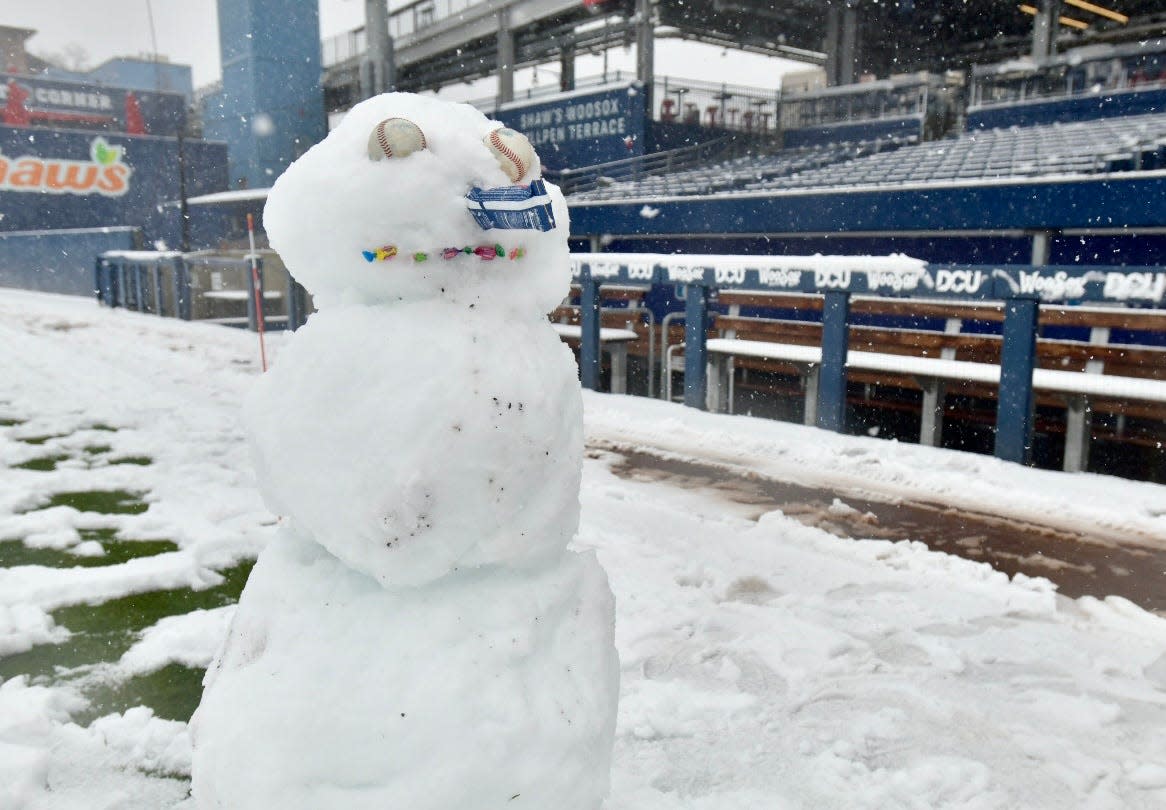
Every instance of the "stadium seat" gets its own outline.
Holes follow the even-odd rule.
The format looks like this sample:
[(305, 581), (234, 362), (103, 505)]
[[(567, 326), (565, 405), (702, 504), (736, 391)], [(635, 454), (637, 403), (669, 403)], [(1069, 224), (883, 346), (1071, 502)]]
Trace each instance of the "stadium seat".
[[(1166, 114), (1149, 114), (1085, 122), (973, 131), (939, 141), (918, 143), (916, 136), (848, 143), (844, 142), (782, 150), (767, 155), (754, 155), (663, 175), (643, 178), (573, 195), (575, 199), (603, 200), (673, 195), (721, 194), (815, 188), (829, 189), (868, 185), (966, 181), (1049, 175), (1086, 174), (1148, 170), (1166, 167)], [(710, 121), (717, 121), (718, 107), (709, 107)]]

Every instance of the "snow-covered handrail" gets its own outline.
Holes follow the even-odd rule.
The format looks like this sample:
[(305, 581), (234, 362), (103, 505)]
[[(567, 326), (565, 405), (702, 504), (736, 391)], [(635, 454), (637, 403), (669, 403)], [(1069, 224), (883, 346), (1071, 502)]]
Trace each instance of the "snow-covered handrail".
[(996, 456), (1008, 460), (1026, 462), (1033, 441), (1033, 383), (1039, 304), (1097, 302), (1125, 305), (1160, 306), (1166, 303), (1166, 267), (970, 265), (934, 265), (906, 256), (744, 256), (593, 253), (571, 255), (572, 273), (581, 290), (582, 337), (580, 347), (581, 380), (586, 387), (597, 388), (599, 373), (599, 286), (604, 283), (683, 286), (685, 305), (685, 404), (698, 408), (706, 408), (710, 293), (716, 289), (823, 294), (821, 362), (818, 373), (817, 426), (839, 432), (844, 424), (850, 300), (853, 293), (884, 297), (1004, 301), (1004, 317), (997, 418)]
[(932, 264), (906, 256), (746, 256), (638, 253), (579, 253), (571, 255), (572, 275), (577, 282), (585, 277), (604, 283), (699, 285), (710, 288), (758, 291), (816, 293), (835, 291), (892, 297), (919, 297), (972, 300), (1004, 300), (1020, 297), (1037, 299), (1045, 303), (1099, 302), (1145, 306), (1166, 306), (1166, 266), (1128, 267), (1072, 265), (1054, 266)]

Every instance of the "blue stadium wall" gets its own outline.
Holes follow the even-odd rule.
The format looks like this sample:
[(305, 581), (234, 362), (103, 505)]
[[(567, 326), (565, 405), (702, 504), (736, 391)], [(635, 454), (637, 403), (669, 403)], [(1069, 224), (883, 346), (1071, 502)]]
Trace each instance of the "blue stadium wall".
[[(605, 236), (603, 250), (611, 252), (632, 252), (748, 255), (880, 255), (903, 254), (934, 263), (977, 264), (1030, 264), (1032, 245), (1031, 235), (991, 236), (960, 234), (930, 236), (849, 234), (838, 233), (829, 235), (801, 236), (797, 235), (651, 238)], [(1051, 239), (1049, 263), (1060, 265), (1161, 265), (1166, 259), (1166, 235), (1059, 235)], [(591, 249), (589, 240), (577, 237), (571, 243), (572, 251), (587, 252)]]
[[(648, 198), (616, 203), (577, 203), (571, 207), (574, 234), (606, 234), (654, 237), (690, 234), (694, 236), (789, 233), (816, 234), (867, 232), (1102, 229), (1145, 229), (1166, 226), (1166, 172), (1134, 173), (1073, 181), (1040, 180), (863, 191), (815, 191), (748, 195), (696, 197), (660, 202)], [(645, 203), (653, 210), (649, 217), (644, 214)]]
[(718, 196), (666, 202), (642, 198), (621, 203), (577, 204), (570, 206), (574, 251), (589, 251), (592, 237), (599, 240), (605, 251), (793, 255), (881, 255), (901, 253), (931, 262), (1028, 264), (1032, 257), (1032, 231), (1051, 232), (1050, 264), (1159, 265), (1166, 261), (1166, 171), (1070, 182), (1024, 182), (856, 192), (818, 192), (729, 197)]
[(229, 188), (260, 188), (270, 186), (289, 164), (328, 134), (321, 81), (321, 58), (317, 0), (217, 0), (222, 70), (222, 91), (204, 99), (202, 112), (205, 136), (229, 143)]
[(836, 123), (827, 125), (785, 129), (782, 134), (784, 148), (799, 148), (833, 143), (873, 141), (884, 139), (905, 139), (912, 136), (922, 138), (924, 121), (922, 116), (905, 116), (900, 118), (882, 119), (875, 121), (864, 121), (849, 123)]
[[(164, 206), (180, 199), (178, 139), (171, 138), (0, 126), (0, 231), (30, 231), (117, 226), (141, 227), (148, 243), (161, 239), (174, 246), (179, 242), (180, 226), (176, 206)], [(182, 147), (188, 197), (224, 189), (226, 182), (226, 144), (187, 140)]]
[(1004, 127), (1076, 122), (1101, 118), (1159, 113), (1166, 112), (1166, 89), (1154, 90), (1137, 88), (1125, 91), (1089, 94), (1063, 99), (1014, 103), (1001, 107), (972, 109), (967, 112), (967, 130), (1003, 128)]
[(86, 73), (89, 80), (116, 87), (145, 91), (157, 91), (181, 94), (188, 103), (193, 96), (193, 83), (191, 66), (164, 62), (158, 63), (151, 60), (128, 57), (110, 59)]
[(0, 232), (0, 286), (79, 296), (91, 296), (95, 294), (94, 258), (107, 251), (143, 249), (140, 230), (129, 227), (103, 227), (92, 229), (67, 229), (27, 232)]

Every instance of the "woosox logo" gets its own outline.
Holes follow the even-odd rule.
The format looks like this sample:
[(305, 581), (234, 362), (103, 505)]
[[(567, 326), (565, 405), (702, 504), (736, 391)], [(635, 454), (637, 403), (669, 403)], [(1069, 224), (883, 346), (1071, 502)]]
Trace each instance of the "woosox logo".
[(920, 273), (908, 273), (873, 270), (866, 273), (867, 277), (868, 288), (872, 291), (887, 289), (898, 292), (915, 290), (919, 286), (920, 280)]
[(614, 278), (619, 276), (621, 268), (619, 264), (615, 263), (597, 262), (590, 262), (588, 265), (591, 278)]
[(668, 278), (670, 282), (689, 283), (699, 282), (703, 281), (705, 271), (703, 267), (674, 266), (667, 268)]
[(757, 271), (759, 284), (770, 287), (788, 288), (796, 288), (801, 286), (803, 270), (796, 268), (762, 268)]
[(1053, 300), (1073, 299), (1085, 297), (1087, 283), (1095, 279), (1091, 273), (1080, 276), (1071, 276), (1064, 271), (1058, 271), (1050, 276), (1037, 271), (1029, 272), (1019, 271), (1018, 291), (1023, 294), (1038, 294), (1042, 299)]

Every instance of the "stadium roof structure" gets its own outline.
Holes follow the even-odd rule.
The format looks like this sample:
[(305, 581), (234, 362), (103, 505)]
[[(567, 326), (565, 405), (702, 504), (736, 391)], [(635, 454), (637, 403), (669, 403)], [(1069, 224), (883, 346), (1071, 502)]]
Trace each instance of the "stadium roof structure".
[[(1076, 15), (1086, 27), (1059, 26), (1055, 50), (1100, 43), (1130, 41), (1166, 35), (1166, 9), (1159, 0), (1029, 0), (1033, 7), (1011, 0), (506, 0), (469, 0), (444, 16), (453, 6), (428, 0), (412, 0), (388, 13), (397, 89), (417, 91), (489, 75), (499, 70), (502, 20), (507, 19), (511, 69), (553, 61), (562, 56), (635, 43), (640, 32), (638, 8), (651, 7), (655, 36), (677, 37), (826, 65), (830, 83), (845, 84), (869, 73), (879, 77), (920, 70), (967, 69), (971, 64), (1001, 61), (1031, 54), (1036, 6), (1077, 3), (1094, 9), (1063, 7), (1062, 16)], [(357, 98), (361, 64), (367, 57), (367, 32), (361, 27), (324, 41), (325, 88), (330, 110), (344, 109)], [(1097, 12), (1097, 8), (1127, 16), (1125, 23)]]
[[(859, 71), (882, 76), (921, 69), (966, 68), (969, 63), (1006, 59), (1030, 52), (1034, 16), (1022, 11), (1015, 0), (731, 0), (658, 0), (656, 7), (661, 25), (676, 28), (676, 35), (728, 46), (767, 51), (796, 58), (796, 51), (821, 51), (827, 41), (830, 9), (850, 8), (857, 18), (857, 59)], [(1088, 24), (1085, 30), (1062, 24), (1058, 49), (1096, 43), (1133, 40), (1166, 33), (1166, 8), (1160, 0), (1099, 0), (1095, 5), (1131, 18), (1126, 24), (1067, 4), (1061, 14)]]

